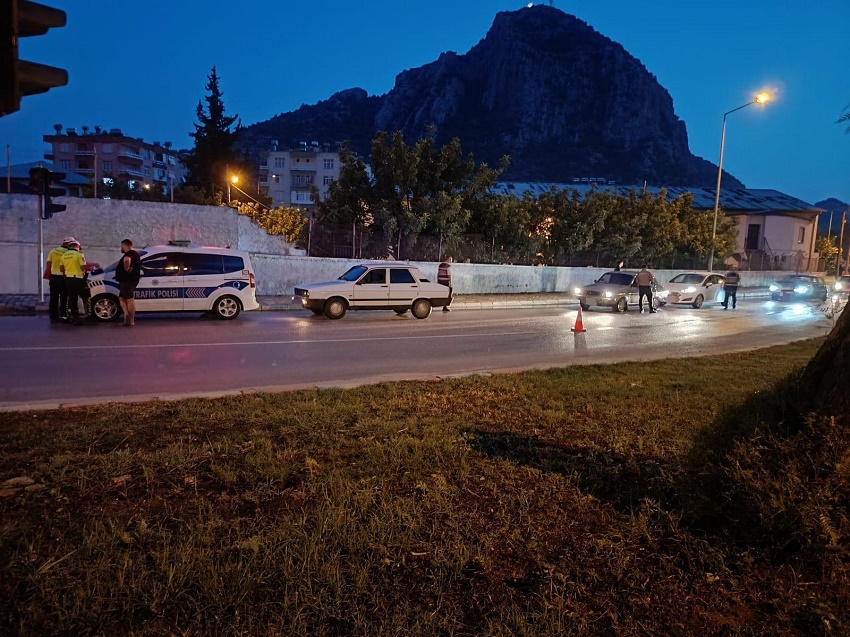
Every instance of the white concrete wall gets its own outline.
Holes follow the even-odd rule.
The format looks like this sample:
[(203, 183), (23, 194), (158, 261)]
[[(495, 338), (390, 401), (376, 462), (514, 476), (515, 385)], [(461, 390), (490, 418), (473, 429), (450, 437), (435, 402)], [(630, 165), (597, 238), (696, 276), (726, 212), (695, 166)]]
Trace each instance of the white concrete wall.
[[(451, 268), (453, 288), (456, 294), (501, 294), (555, 292), (571, 294), (575, 287), (590, 284), (610, 269), (600, 268), (534, 267), (529, 266), (454, 263)], [(335, 279), (353, 265), (364, 261), (307, 257), (290, 257), (264, 254), (252, 256), (257, 275), (258, 294), (292, 295), (295, 287), (301, 284)], [(766, 286), (785, 273), (765, 272), (741, 272), (742, 286)], [(427, 277), (436, 282), (438, 262), (413, 262)], [(665, 283), (681, 272), (681, 270), (651, 270), (658, 280)]]
[[(61, 200), (69, 208), (43, 223), (45, 254), (66, 236), (72, 235), (82, 242), (87, 259), (105, 266), (118, 259), (120, 240), (130, 237), (138, 247), (165, 243), (170, 240), (187, 239), (197, 245), (229, 246), (250, 252), (257, 275), (258, 293), (262, 295), (291, 295), (296, 285), (336, 278), (359, 261), (307, 257), (279, 237), (268, 235), (249, 219), (228, 208), (150, 203), (128, 201), (68, 198)], [(453, 285), (456, 294), (531, 293), (549, 292), (572, 293), (573, 287), (590, 284), (608, 268), (569, 268), (455, 263), (452, 267)], [(35, 195), (0, 195), (0, 293), (36, 293), (43, 265), (37, 251), (38, 222)], [(776, 279), (781, 273), (761, 272), (742, 272), (742, 286), (763, 286)], [(415, 263), (428, 278), (436, 280), (437, 262)], [(653, 270), (659, 281), (667, 282), (681, 270)]]
[[(269, 253), (279, 255), (304, 254), (279, 236), (271, 236), (250, 219), (224, 207), (130, 201), (71, 198), (56, 198), (56, 202), (65, 204), (68, 209), (42, 222), (44, 256), (67, 236), (73, 236), (81, 242), (88, 261), (106, 265), (118, 259), (121, 239), (130, 238), (137, 247), (167, 243), (171, 240), (187, 239), (196, 245), (226, 246), (254, 253)], [(33, 195), (4, 195), (0, 196), (0, 293), (36, 293), (43, 262), (38, 255), (38, 225), (37, 197)]]

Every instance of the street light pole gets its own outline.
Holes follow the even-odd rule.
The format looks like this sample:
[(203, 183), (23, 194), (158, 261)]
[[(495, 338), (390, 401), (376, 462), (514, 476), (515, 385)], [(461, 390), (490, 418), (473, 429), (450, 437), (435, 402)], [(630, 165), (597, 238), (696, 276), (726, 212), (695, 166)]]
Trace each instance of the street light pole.
[(712, 272), (715, 251), (716, 235), (719, 206), (723, 161), (725, 146), (726, 122), (728, 115), (742, 109), (754, 104), (764, 104), (771, 99), (771, 95), (765, 91), (757, 95), (753, 100), (723, 114), (720, 149), (713, 216), (713, 222), (712, 237), (707, 269)]

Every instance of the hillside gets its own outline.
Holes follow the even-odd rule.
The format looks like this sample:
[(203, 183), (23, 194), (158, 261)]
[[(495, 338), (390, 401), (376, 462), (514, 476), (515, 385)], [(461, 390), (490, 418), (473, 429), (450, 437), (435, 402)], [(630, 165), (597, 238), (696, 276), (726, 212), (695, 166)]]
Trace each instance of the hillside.
[[(355, 150), (367, 157), (374, 132), (402, 130), (409, 143), (427, 134), (430, 127), (435, 127), (438, 144), (458, 136), (466, 152), (472, 152), (477, 160), (495, 166), (504, 154), (512, 157), (507, 179), (566, 182), (578, 177), (602, 177), (621, 183), (647, 182), (660, 185), (714, 186), (716, 166), (690, 153), (685, 123), (675, 115), (672, 98), (640, 61), (622, 47), (577, 18), (550, 6), (536, 6), (498, 14), (485, 38), (465, 54), (445, 53), (432, 63), (400, 73), (392, 90), (383, 96), (371, 96), (357, 88), (339, 92), (326, 100), (246, 127), (241, 144), (256, 159), (277, 140), (281, 147), (296, 147), (300, 141), (329, 143), (350, 140)], [(728, 174), (723, 181), (728, 188), (744, 186)]]

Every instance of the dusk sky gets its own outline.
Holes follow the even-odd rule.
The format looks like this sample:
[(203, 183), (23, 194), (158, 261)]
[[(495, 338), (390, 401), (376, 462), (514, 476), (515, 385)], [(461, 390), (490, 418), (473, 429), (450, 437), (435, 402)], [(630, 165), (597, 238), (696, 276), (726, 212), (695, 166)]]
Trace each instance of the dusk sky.
[[(178, 148), (190, 148), (196, 104), (205, 94), (206, 75), (216, 65), (228, 114), (238, 114), (245, 126), (326, 98), (341, 90), (359, 86), (375, 96), (390, 91), (399, 72), (427, 64), (446, 51), (465, 53), (486, 35), (497, 12), (519, 10), (528, 3), (493, 0), (421, 0), (353, 2), (338, 0), (302, 3), (250, 0), (229, 3), (193, 0), (120, 3), (90, 0), (41, 0), (68, 13), (68, 25), (39, 37), (21, 39), (21, 58), (68, 69), (69, 86), (23, 99), (21, 111), (0, 119), (0, 145), (10, 147), (12, 164), (40, 160), (48, 148), (41, 140), (54, 126), (116, 128), (147, 141), (171, 141)], [(752, 188), (773, 188), (812, 203), (831, 196), (850, 203), (850, 136), (835, 122), (850, 102), (850, 70), (847, 53), (850, 3), (846, 0), (764, 2), (752, 0), (702, 2), (613, 0), (608, 2), (554, 2), (555, 7), (578, 17), (637, 57), (671, 94), (676, 114), (686, 123), (692, 153), (717, 163), (723, 114), (749, 101), (761, 89), (774, 90), (775, 100), (764, 107), (751, 106), (728, 116), (724, 168)]]

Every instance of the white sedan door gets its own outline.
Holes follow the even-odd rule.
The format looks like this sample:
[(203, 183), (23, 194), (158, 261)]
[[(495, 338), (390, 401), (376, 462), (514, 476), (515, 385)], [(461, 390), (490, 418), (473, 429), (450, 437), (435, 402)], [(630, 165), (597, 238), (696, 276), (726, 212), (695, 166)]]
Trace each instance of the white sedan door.
[(358, 307), (385, 308), (389, 306), (389, 296), (390, 288), (387, 278), (387, 269), (382, 267), (380, 268), (373, 268), (368, 271), (354, 284), (350, 302), (352, 307)]
[(415, 278), (408, 268), (398, 267), (389, 267), (390, 277), (390, 291), (389, 293), (390, 305), (410, 305), (418, 295), (419, 291), (419, 286)]

